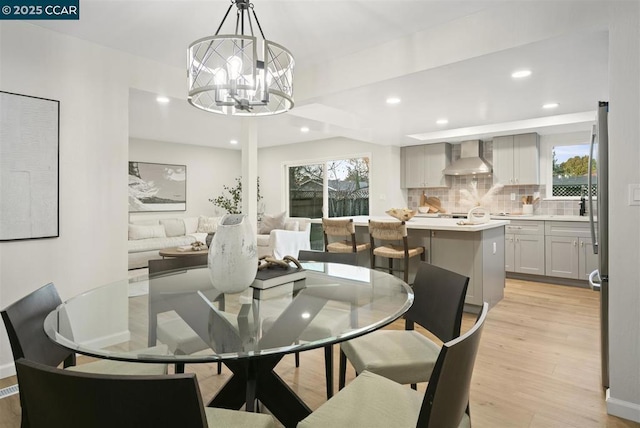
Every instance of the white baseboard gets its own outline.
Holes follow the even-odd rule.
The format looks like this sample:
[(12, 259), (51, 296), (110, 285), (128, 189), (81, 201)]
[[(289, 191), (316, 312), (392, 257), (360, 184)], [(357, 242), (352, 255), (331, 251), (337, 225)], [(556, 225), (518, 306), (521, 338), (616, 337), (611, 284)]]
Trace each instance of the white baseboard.
[(85, 346), (89, 348), (104, 348), (126, 342), (130, 340), (130, 333), (128, 329), (124, 331), (118, 332), (110, 335), (102, 336), (101, 337), (80, 343), (80, 345)]
[(0, 379), (3, 379), (8, 377), (16, 375), (15, 366), (13, 362), (4, 365), (0, 366)]
[(611, 415), (615, 416), (636, 422), (640, 422), (640, 404), (625, 401), (610, 397), (610, 392), (607, 388), (606, 397), (607, 413)]

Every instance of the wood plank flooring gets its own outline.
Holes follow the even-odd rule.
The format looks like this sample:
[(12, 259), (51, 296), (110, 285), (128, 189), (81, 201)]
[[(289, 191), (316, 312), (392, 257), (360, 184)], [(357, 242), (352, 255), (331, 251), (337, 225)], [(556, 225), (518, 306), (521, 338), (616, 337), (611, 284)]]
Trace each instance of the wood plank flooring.
[[(474, 428), (516, 427), (545, 428), (633, 427), (640, 428), (638, 424), (607, 415), (603, 391), (600, 385), (599, 316), (598, 294), (587, 289), (508, 279), (504, 299), (490, 311), (484, 331), (472, 381), (471, 394), (471, 413)], [(323, 350), (315, 350), (301, 353), (301, 368), (295, 369), (293, 356), (286, 356), (277, 367), (277, 372), (303, 399), (313, 410), (325, 401)], [(225, 368), (222, 375), (217, 375), (215, 365), (188, 365), (186, 370), (197, 373), (205, 403), (231, 375)], [(19, 427), (19, 401), (17, 395), (0, 400), (0, 427)], [(475, 316), (465, 314), (463, 330), (468, 329), (475, 320)], [(0, 379), (0, 387), (15, 383), (15, 378)], [(387, 328), (403, 328), (402, 322), (398, 321)], [(349, 366), (347, 382), (353, 378), (354, 372)], [(336, 345), (335, 380), (337, 386), (337, 349)], [(419, 385), (419, 390), (424, 391), (425, 385)]]

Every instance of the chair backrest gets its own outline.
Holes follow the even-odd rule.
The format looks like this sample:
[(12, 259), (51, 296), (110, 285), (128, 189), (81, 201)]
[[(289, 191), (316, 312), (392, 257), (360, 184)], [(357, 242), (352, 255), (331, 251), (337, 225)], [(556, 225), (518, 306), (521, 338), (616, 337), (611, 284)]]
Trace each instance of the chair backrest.
[(44, 320), (48, 314), (63, 303), (53, 283), (49, 283), (31, 293), (7, 307), (1, 313), (7, 332), (13, 355), (14, 361), (23, 358), (50, 366), (57, 366), (66, 359), (65, 366), (75, 363), (73, 353), (50, 340), (43, 329)]
[(298, 256), (298, 261), (308, 261), (325, 262), (345, 264), (353, 265), (357, 265), (357, 253), (332, 253), (320, 251), (300, 250)]
[(149, 274), (150, 276), (172, 270), (201, 266), (206, 266), (208, 262), (208, 256), (206, 253), (190, 256), (176, 257), (161, 259), (149, 260)]
[(338, 219), (322, 218), (323, 231), (325, 235), (332, 236), (351, 237), (355, 232), (355, 227), (352, 219)]
[(413, 322), (417, 323), (431, 332), (444, 342), (450, 341), (460, 335), (460, 331), (467, 288), (468, 288), (469, 278), (465, 276), (430, 264), (421, 261), (413, 284), (414, 296), (414, 303), (405, 316), (407, 329), (413, 329)]
[(470, 385), (475, 361), (485, 320), (488, 312), (488, 305), (485, 301), (474, 326), (463, 335), (444, 344), (437, 360), (426, 390), (418, 420), (417, 427), (432, 428), (457, 428), (465, 413), (468, 408)]
[(369, 233), (372, 239), (376, 239), (386, 241), (396, 241), (403, 240), (403, 238), (407, 237), (407, 229), (404, 221), (379, 221), (369, 220)]
[(112, 375), (88, 373), (57, 369), (22, 359), (15, 362), (22, 404), (28, 414), (28, 423), (30, 428), (47, 427), (90, 427), (94, 428), (162, 426), (187, 427), (206, 427), (207, 423), (200, 391), (194, 374), (181, 374), (146, 376), (136, 375)]

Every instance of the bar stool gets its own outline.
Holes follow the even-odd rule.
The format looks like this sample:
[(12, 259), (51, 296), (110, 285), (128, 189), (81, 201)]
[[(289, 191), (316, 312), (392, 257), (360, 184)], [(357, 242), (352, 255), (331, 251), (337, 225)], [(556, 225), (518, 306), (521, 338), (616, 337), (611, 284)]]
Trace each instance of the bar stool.
[[(409, 259), (416, 256), (420, 256), (420, 261), (425, 261), (425, 248), (421, 246), (413, 247), (408, 247), (407, 229), (404, 221), (400, 222), (396, 221), (379, 221), (369, 220), (369, 224), (371, 265), (371, 269), (382, 269), (386, 270), (391, 274), (395, 271), (404, 272), (403, 280), (408, 283), (409, 263)], [(380, 266), (376, 265), (376, 256), (383, 257), (388, 259), (388, 266)], [(404, 259), (403, 268), (394, 268), (393, 263), (393, 259)], [(380, 241), (380, 245), (376, 246), (376, 241)], [(385, 241), (394, 241), (391, 243), (385, 244)]]
[[(357, 243), (355, 236), (355, 227), (353, 223), (353, 219), (336, 219), (322, 218), (323, 234), (324, 235), (325, 251), (333, 253), (356, 253), (370, 249), (370, 243)], [(339, 241), (329, 242), (329, 236), (343, 238)]]

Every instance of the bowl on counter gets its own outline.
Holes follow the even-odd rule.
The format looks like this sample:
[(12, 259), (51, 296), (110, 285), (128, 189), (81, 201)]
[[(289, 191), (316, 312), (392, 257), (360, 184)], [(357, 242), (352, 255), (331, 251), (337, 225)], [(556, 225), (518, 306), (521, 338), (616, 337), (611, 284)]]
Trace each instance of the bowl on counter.
[(420, 206), (419, 208), (418, 206), (418, 211), (423, 214), (426, 214), (430, 212), (431, 208), (432, 207), (426, 206)]

